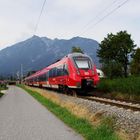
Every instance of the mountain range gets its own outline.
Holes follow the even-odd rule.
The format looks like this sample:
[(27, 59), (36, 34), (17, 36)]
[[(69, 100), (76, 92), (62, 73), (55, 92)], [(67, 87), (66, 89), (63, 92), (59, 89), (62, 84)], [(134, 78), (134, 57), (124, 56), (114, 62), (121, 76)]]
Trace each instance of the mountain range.
[(99, 47), (99, 43), (96, 41), (92, 39), (85, 38), (79, 37), (72, 37), (74, 38), (68, 40), (64, 39), (50, 39), (46, 37), (42, 37), (36, 36), (35, 35), (30, 38), (26, 40), (6, 48), (0, 51), (0, 75), (15, 75), (16, 73), (20, 73), (22, 67), (22, 69), (23, 73), (27, 73), (30, 71), (37, 70), (41, 69), (45, 67), (66, 55), (71, 52), (73, 46), (77, 46), (79, 47), (87, 54), (92, 58), (94, 63), (98, 66), (99, 66), (99, 60), (97, 56), (97, 50)]

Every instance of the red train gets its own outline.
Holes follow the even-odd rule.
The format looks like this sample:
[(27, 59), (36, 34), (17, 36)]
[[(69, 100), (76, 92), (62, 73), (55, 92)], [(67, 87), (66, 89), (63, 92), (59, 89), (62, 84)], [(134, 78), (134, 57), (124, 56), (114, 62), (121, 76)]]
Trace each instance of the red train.
[(41, 70), (26, 78), (25, 79), (25, 84), (29, 85), (42, 87), (57, 88), (64, 91), (76, 89), (82, 89), (82, 90), (91, 88), (92, 87), (96, 87), (99, 81), (99, 78), (96, 70), (96, 66), (93, 64), (92, 59), (88, 56), (84, 54), (78, 53), (71, 53), (73, 54), (69, 54), (60, 60), (53, 64)]

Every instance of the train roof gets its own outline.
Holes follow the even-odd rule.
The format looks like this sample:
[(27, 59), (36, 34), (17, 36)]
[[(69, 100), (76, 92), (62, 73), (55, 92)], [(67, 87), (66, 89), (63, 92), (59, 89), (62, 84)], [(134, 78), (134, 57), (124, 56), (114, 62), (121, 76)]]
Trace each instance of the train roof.
[(33, 77), (37, 77), (37, 76), (46, 72), (54, 66), (58, 64), (60, 60), (61, 61), (62, 61), (66, 58), (71, 58), (79, 56), (84, 57), (86, 57), (84, 56), (91, 58), (87, 55), (82, 53), (71, 53), (67, 55), (66, 56), (59, 60), (54, 63), (53, 63), (46, 67), (41, 70), (40, 70), (33, 74), (28, 77), (24, 78), (27, 79), (29, 79)]
[(71, 53), (66, 56), (68, 57), (72, 57), (81, 56), (85, 56), (90, 57), (88, 55), (81, 53)]
[(43, 69), (36, 72), (28, 77), (27, 77), (24, 79), (29, 79), (33, 77), (37, 77), (38, 75), (43, 74), (49, 70), (48, 67), (47, 67), (43, 68)]

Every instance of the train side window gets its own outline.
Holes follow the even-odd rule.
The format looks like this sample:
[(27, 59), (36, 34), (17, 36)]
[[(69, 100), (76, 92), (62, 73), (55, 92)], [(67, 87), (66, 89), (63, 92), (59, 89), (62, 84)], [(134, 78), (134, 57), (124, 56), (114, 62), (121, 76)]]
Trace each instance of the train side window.
[(60, 68), (57, 68), (57, 76), (60, 76), (61, 72), (60, 73)]
[(42, 81), (45, 81), (45, 77), (44, 74), (42, 75), (41, 76)]
[(39, 81), (46, 81), (46, 77), (47, 79), (46, 74), (47, 73), (40, 75), (39, 77)]
[(61, 65), (57, 67), (56, 70), (56, 76), (62, 76), (63, 74), (63, 65)]
[(36, 82), (38, 82), (38, 77), (36, 77)]
[(57, 69), (55, 68), (53, 68), (53, 77), (56, 77), (57, 75)]
[(49, 72), (49, 77), (52, 77), (52, 71), (53, 73), (52, 69), (53, 70), (52, 68)]
[(40, 75), (38, 79), (40, 83), (41, 80), (41, 76)]
[(46, 74), (46, 81), (48, 81), (49, 73), (48, 71)]
[(60, 72), (60, 76), (63, 76), (63, 69), (61, 67)]
[(50, 74), (51, 77), (54, 77), (55, 73), (55, 69), (53, 69), (55, 68), (51, 69)]
[(35, 82), (37, 82), (37, 77), (35, 77)]
[(55, 73), (54, 67), (52, 70), (52, 77), (54, 77)]
[(46, 81), (46, 72), (44, 75), (44, 81)]
[(68, 75), (69, 74), (68, 69), (68, 67), (66, 63), (65, 65), (64, 63), (63, 68), (64, 75)]
[(49, 72), (49, 77), (54, 77), (56, 75), (56, 71), (54, 67), (53, 70), (52, 68)]
[(49, 77), (51, 77), (51, 70), (49, 70)]
[(58, 76), (58, 68), (56, 66), (56, 76)]

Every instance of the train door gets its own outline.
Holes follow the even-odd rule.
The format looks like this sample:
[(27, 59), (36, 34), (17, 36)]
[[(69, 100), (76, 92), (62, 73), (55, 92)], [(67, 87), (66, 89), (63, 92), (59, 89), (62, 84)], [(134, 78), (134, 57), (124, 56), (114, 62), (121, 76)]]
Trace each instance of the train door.
[(67, 68), (67, 64), (64, 64), (57, 67), (57, 81), (58, 85), (62, 85), (63, 86), (67, 85), (68, 73)]

